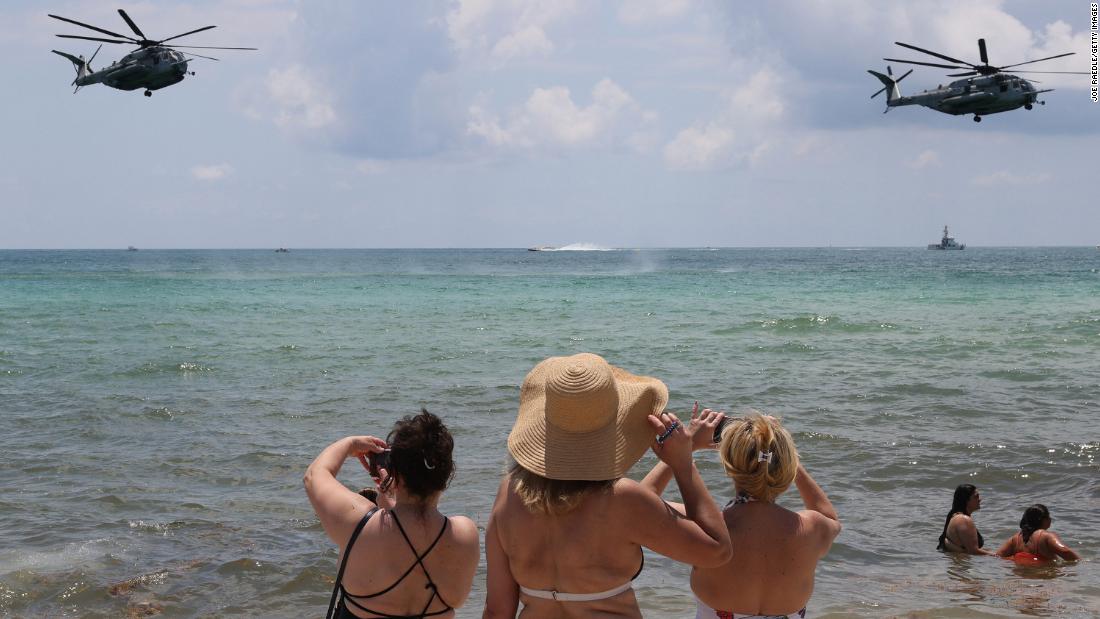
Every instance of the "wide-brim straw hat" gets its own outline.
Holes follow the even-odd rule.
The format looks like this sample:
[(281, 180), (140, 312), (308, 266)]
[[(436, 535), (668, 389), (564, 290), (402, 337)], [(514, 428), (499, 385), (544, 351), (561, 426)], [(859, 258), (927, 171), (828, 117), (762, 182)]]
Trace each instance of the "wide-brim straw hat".
[(664, 383), (655, 378), (635, 375), (611, 365), (599, 355), (583, 353), (567, 357), (551, 357), (539, 363), (526, 377), (521, 388), (518, 417), (508, 440), (509, 452), (519, 465), (537, 475), (556, 480), (607, 480), (621, 478), (644, 453), (656, 435), (646, 418), (651, 414), (658, 415), (668, 402), (668, 391)]

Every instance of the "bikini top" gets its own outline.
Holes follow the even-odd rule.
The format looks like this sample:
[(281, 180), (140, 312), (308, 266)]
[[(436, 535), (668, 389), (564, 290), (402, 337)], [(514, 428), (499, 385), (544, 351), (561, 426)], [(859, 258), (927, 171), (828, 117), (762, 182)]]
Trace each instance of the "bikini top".
[[(1026, 552), (1034, 554), (1039, 555), (1040, 545), (1040, 540), (1041, 538), (1040, 533), (1044, 531), (1043, 529), (1038, 529), (1031, 532), (1027, 540), (1024, 539), (1022, 530), (1019, 534), (1021, 544)], [(1029, 549), (1032, 547), (1035, 548), (1035, 552)]]
[[(423, 553), (418, 552), (403, 528), (395, 512), (389, 512), (410, 549), (415, 557), (415, 562), (390, 586), (374, 594), (364, 595), (352, 594), (343, 587), (342, 578), (351, 549), (366, 523), (380, 508), (374, 507), (363, 516), (353, 533), (347, 544), (337, 576), (335, 586), (330, 604), (328, 617), (332, 617), (334, 608), (340, 611), (338, 617), (356, 617), (346, 610), (345, 602), (349, 603), (364, 612), (369, 613), (380, 619), (417, 619), (445, 614), (454, 609), (443, 599), (423, 562), (424, 558), (433, 550), (447, 529), (449, 519), (445, 518), (442, 528), (433, 541)], [(369, 609), (357, 600), (367, 600), (381, 596), (397, 587), (418, 565), (421, 569), (427, 581), (425, 588), (430, 589), (432, 593), (422, 611), (415, 615), (395, 615)], [(437, 597), (445, 608), (432, 612), (427, 612)], [(340, 598), (337, 606), (338, 593)]]
[(541, 590), (520, 586), (520, 592), (532, 597), (563, 602), (584, 602), (608, 599), (631, 589), (632, 583), (640, 574), (644, 567), (644, 555), (643, 555), (638, 569), (629, 581), (614, 588), (602, 592), (581, 594), (560, 592), (553, 590)]

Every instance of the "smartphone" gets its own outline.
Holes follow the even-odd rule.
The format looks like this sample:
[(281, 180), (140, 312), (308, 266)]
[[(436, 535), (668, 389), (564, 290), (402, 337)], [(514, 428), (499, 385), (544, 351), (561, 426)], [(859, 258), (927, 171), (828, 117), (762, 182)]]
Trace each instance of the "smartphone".
[(380, 475), (380, 469), (385, 469), (389, 470), (391, 458), (391, 449), (385, 449), (384, 451), (371, 454), (368, 458), (369, 464), (369, 471), (372, 476), (377, 477)]

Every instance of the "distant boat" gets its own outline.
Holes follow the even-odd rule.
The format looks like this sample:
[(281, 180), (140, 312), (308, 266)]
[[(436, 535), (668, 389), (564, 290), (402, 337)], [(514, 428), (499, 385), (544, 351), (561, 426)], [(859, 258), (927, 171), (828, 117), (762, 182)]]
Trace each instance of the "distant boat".
[(965, 244), (958, 244), (954, 238), (949, 236), (948, 227), (945, 225), (942, 238), (940, 242), (936, 244), (929, 244), (927, 247), (928, 250), (965, 250)]
[(136, 247), (131, 245), (127, 247), (127, 251), (132, 251), (130, 252), (137, 251), (138, 251), (138, 247), (137, 249)]
[(290, 250), (287, 248), (281, 247), (277, 249), (276, 248), (275, 253), (289, 253)]
[(529, 246), (528, 251), (552, 251), (558, 248), (551, 246), (535, 246), (530, 248)]

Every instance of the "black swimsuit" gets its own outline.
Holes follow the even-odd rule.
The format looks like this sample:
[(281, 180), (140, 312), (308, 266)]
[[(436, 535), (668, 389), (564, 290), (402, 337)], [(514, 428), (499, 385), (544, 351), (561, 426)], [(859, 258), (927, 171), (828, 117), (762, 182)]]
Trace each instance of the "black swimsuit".
[[(422, 560), (432, 551), (447, 529), (448, 521), (446, 517), (438, 535), (423, 553), (417, 552), (395, 513), (390, 512), (402, 535), (415, 557), (415, 561), (392, 585), (381, 591), (368, 595), (359, 595), (348, 592), (342, 585), (342, 578), (347, 561), (354, 543), (367, 522), (380, 508), (375, 507), (364, 515), (349, 540), (337, 576), (327, 617), (338, 619), (362, 619), (350, 612), (346, 604), (350, 603), (360, 610), (380, 619), (417, 619), (445, 614), (452, 611), (452, 607), (444, 601)], [(392, 590), (404, 580), (419, 565), (427, 580), (426, 589), (430, 589), (432, 593), (422, 611), (415, 615), (395, 615), (369, 609), (356, 600), (368, 600), (382, 595)], [(437, 597), (444, 607), (440, 611), (427, 612)]]

